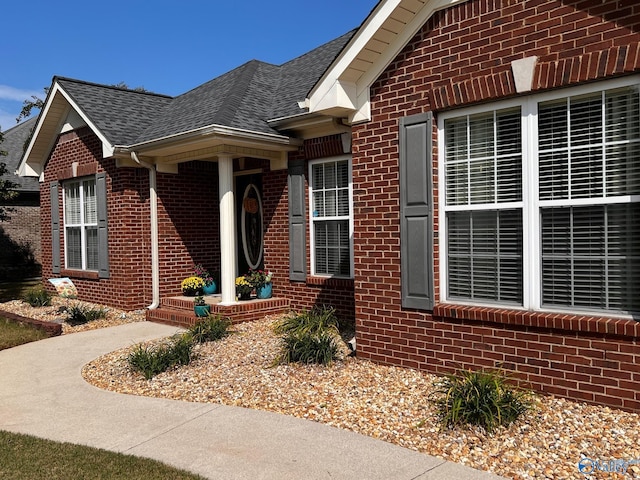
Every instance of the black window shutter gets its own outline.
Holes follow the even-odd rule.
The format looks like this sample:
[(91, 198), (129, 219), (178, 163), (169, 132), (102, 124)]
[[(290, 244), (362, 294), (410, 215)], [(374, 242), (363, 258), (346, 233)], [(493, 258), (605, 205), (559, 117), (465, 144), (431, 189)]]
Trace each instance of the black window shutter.
[(97, 209), (98, 231), (98, 268), (99, 278), (109, 278), (109, 266), (108, 243), (107, 212), (107, 198), (106, 177), (106, 173), (100, 173), (96, 175), (96, 195)]
[(59, 182), (51, 182), (50, 187), (51, 224), (52, 274), (59, 274), (61, 270), (60, 232), (59, 198)]
[(433, 280), (433, 253), (432, 172), (432, 114), (429, 112), (400, 119), (400, 153), (401, 261), (402, 307), (432, 310), (434, 305)]
[(305, 281), (307, 273), (306, 244), (306, 219), (305, 196), (305, 161), (303, 160), (289, 162), (288, 179), (288, 198), (289, 220), (289, 239), (290, 259), (289, 278), (293, 281)]

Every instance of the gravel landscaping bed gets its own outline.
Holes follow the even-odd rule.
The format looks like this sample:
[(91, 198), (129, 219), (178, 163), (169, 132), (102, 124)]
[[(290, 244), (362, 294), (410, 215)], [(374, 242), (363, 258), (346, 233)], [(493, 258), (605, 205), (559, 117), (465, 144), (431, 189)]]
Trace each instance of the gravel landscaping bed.
[[(273, 317), (233, 326), (234, 333), (221, 341), (195, 346), (196, 357), (189, 366), (175, 368), (148, 381), (128, 368), (126, 358), (133, 345), (91, 361), (83, 370), (83, 377), (93, 385), (116, 392), (197, 402), (219, 403), (283, 413), (353, 431), (448, 460), (516, 479), (545, 478), (586, 478), (578, 471), (578, 462), (584, 457), (602, 462), (640, 460), (639, 415), (551, 397), (535, 397), (533, 409), (520, 421), (489, 436), (479, 429), (442, 429), (438, 423), (435, 409), (430, 399), (438, 377), (408, 369), (378, 365), (368, 361), (346, 356), (329, 367), (294, 365), (272, 366), (280, 345), (271, 328)], [(123, 312), (111, 309), (107, 320), (67, 329), (63, 333), (145, 319), (143, 312)], [(590, 478), (640, 478), (640, 464), (631, 463), (625, 474), (599, 471)], [(42, 309), (32, 309), (33, 318), (47, 317)], [(56, 304), (69, 302), (64, 299), (55, 299)], [(30, 316), (24, 309), (21, 315)], [(9, 304), (0, 304), (1, 310)]]
[[(74, 299), (53, 296), (51, 300), (51, 306), (34, 308), (27, 303), (21, 300), (13, 300), (8, 302), (0, 303), (0, 317), (3, 311), (45, 322), (62, 324), (62, 334), (66, 334), (124, 324), (133, 322), (146, 321), (145, 310), (140, 310), (129, 312), (98, 304), (85, 302)], [(96, 309), (104, 309), (106, 312), (106, 318), (93, 321), (82, 325), (72, 326), (63, 322), (67, 317), (66, 310), (73, 306), (78, 306)]]

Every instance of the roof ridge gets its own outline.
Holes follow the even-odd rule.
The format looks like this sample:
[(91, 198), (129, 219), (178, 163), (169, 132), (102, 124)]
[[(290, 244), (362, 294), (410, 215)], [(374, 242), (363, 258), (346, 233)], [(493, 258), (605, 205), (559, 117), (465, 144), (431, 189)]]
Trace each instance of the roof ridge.
[(107, 89), (114, 90), (122, 92), (127, 92), (137, 94), (145, 94), (143, 95), (162, 97), (171, 99), (175, 98), (169, 95), (148, 91), (135, 90), (135, 89), (119, 87), (114, 85), (109, 85), (92, 82), (66, 77), (57, 76), (53, 76), (53, 83), (60, 81), (69, 82)]
[(224, 121), (225, 118), (234, 118), (238, 107), (242, 101), (243, 95), (248, 89), (255, 76), (261, 61), (256, 60), (252, 60), (234, 70), (237, 72), (241, 70), (239, 78), (218, 109), (218, 117), (220, 121)]

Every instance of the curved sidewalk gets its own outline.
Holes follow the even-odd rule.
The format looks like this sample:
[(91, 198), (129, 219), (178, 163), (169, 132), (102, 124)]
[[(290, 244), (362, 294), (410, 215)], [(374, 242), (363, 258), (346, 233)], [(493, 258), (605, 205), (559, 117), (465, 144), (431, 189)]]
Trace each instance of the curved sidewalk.
[(147, 322), (142, 322), (52, 338), (0, 351), (0, 429), (151, 458), (194, 472), (211, 479), (322, 479), (351, 478), (388, 480), (439, 479), (496, 479), (500, 477), (422, 454), (364, 436), (313, 422), (278, 414), (214, 404), (202, 404), (118, 394), (101, 390), (86, 383), (80, 375), (83, 365), (103, 354), (140, 341), (174, 334), (176, 328)]

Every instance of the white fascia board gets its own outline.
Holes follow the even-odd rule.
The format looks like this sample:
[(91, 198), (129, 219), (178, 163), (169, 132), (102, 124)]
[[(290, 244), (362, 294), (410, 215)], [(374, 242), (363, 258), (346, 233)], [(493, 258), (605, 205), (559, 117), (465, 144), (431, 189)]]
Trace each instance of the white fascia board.
[[(70, 110), (73, 109), (77, 114), (92, 130), (98, 137), (102, 143), (103, 155), (105, 159), (114, 155), (114, 146), (111, 145), (100, 131), (91, 121), (59, 84), (55, 82), (48, 96), (47, 102), (43, 108), (31, 139), (18, 169), (18, 176), (41, 176), (44, 172), (44, 165), (47, 158), (31, 158), (34, 147), (44, 124), (48, 119), (51, 107), (56, 99), (61, 96), (67, 102), (68, 106), (67, 111), (56, 121), (57, 125), (55, 129), (56, 135), (61, 132)], [(50, 152), (54, 145), (56, 138), (52, 137), (48, 143), (48, 147), (45, 151)]]
[(42, 110), (26, 150), (22, 157), (21, 162), (17, 170), (18, 176), (27, 177), (40, 177), (44, 172), (44, 163), (47, 159), (38, 159), (35, 161), (29, 161), (33, 148), (48, 114), (59, 87), (56, 83), (48, 95), (47, 101)]
[[(336, 59), (333, 64), (314, 87), (309, 95), (309, 112), (319, 111), (318, 107), (323, 99), (330, 99), (337, 96), (331, 94), (331, 90), (334, 89), (340, 78), (356, 58), (357, 56), (382, 25), (385, 20), (399, 4), (402, 0), (387, 0), (380, 3), (356, 33), (347, 46)], [(356, 105), (356, 96), (357, 91), (354, 89), (350, 93), (355, 94), (350, 103)], [(327, 106), (328, 101), (323, 101), (322, 105)]]
[[(421, 8), (383, 52), (380, 52), (370, 68), (361, 75), (355, 83), (355, 89), (343, 90), (349, 97), (348, 101), (338, 95), (339, 92), (332, 92), (341, 82), (341, 77), (347, 72), (362, 50), (374, 37), (376, 33), (390, 17), (395, 10), (402, 4), (402, 0), (383, 0), (355, 35), (347, 47), (315, 86), (309, 95), (309, 112), (329, 112), (333, 109), (343, 109), (350, 104), (354, 106), (351, 110), (350, 118), (353, 123), (360, 123), (370, 120), (370, 87), (412, 38), (435, 12), (468, 0), (427, 0)], [(333, 99), (340, 100), (340, 103), (331, 104)]]

